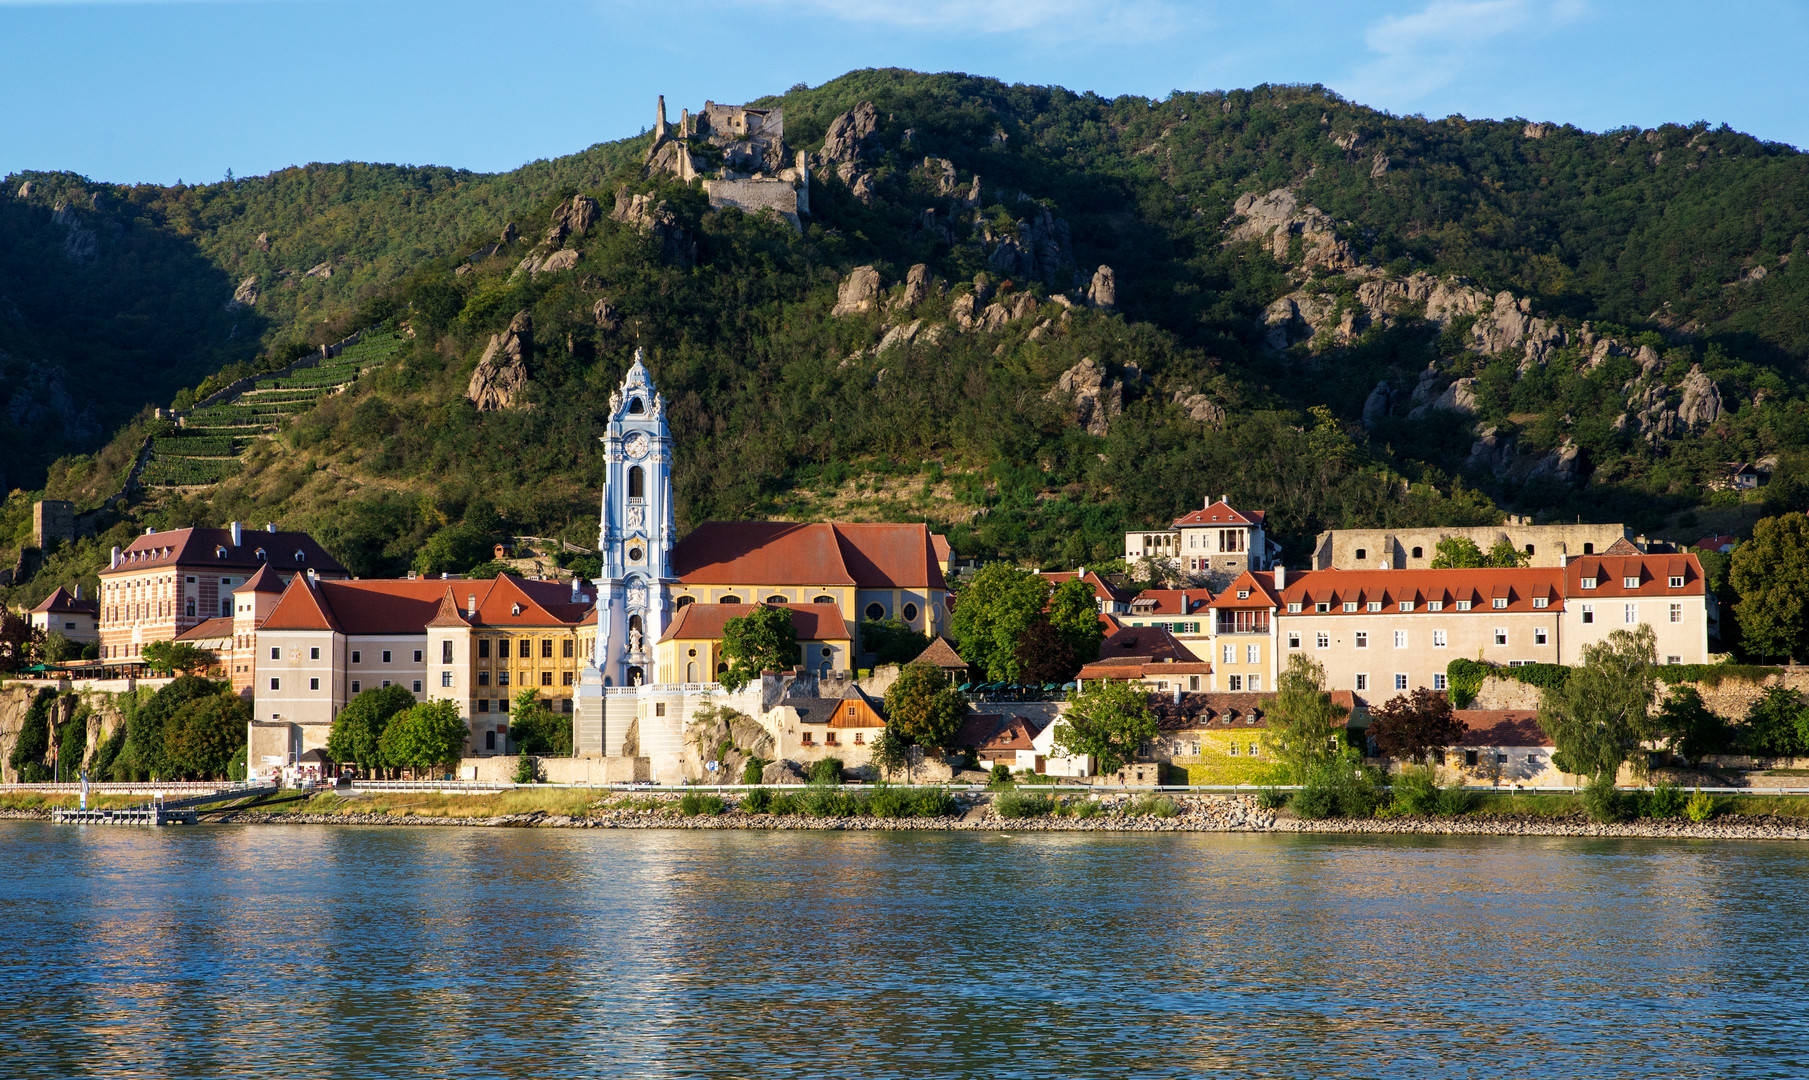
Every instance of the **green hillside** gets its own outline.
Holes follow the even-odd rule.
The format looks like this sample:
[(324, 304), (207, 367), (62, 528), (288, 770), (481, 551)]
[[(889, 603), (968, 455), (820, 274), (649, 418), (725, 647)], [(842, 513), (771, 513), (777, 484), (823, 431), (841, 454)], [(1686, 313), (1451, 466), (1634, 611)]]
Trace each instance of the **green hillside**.
[[(961, 76), (868, 70), (755, 104), (783, 105), (788, 146), (818, 154), (835, 118), (869, 101), (878, 121), (845, 179), (830, 162), (814, 168), (802, 233), (776, 218), (712, 209), (701, 188), (643, 170), (646, 136), (498, 176), (387, 166), (311, 166), (205, 188), (104, 188), (67, 176), (9, 177), (0, 222), (32, 241), (0, 252), (7, 483), (95, 503), (119, 484), (146, 434), (156, 436), (143, 497), (115, 528), (266, 519), (311, 530), (360, 574), (467, 568), (491, 533), (516, 532), (593, 542), (601, 412), (638, 342), (667, 398), (675, 435), (681, 524), (743, 516), (927, 518), (950, 528), (961, 552), (1069, 564), (1115, 559), (1124, 528), (1159, 524), (1211, 494), (1266, 508), (1296, 564), (1323, 527), (1498, 520), (1502, 512), (1618, 520), (1685, 538), (1749, 523), (1764, 503), (1802, 503), (1809, 427), (1801, 365), (1809, 352), (1809, 165), (1797, 151), (1702, 125), (1591, 134), (1554, 124), (1389, 117), (1312, 86), (1112, 100)], [(380, 361), (298, 373), (166, 431), (140, 409), (178, 406), (357, 330), (384, 344)], [(479, 413), (464, 395), (480, 355), (523, 312), (527, 386), (511, 408)], [(86, 568), (110, 539), (104, 535), (51, 558), (13, 597), (28, 600)], [(672, 221), (653, 234), (611, 216), (620, 187), (665, 203)], [(871, 311), (832, 315), (842, 282), (868, 265), (886, 290)], [(601, 219), (548, 248), (540, 240), (574, 194), (596, 200)], [(1770, 485), (1750, 494), (1716, 489), (1729, 462), (1776, 458)], [(0, 541), (19, 546), (31, 495), (15, 493), (0, 516)], [(84, 426), (41, 404), (53, 365)], [(1084, 302), (1099, 266), (1113, 269), (1116, 308)], [(576, 265), (532, 274), (517, 264), (562, 246)], [(513, 223), (519, 236), (489, 258), (466, 261)], [(227, 310), (238, 283), (256, 276), (257, 302)], [(68, 206), (97, 239), (71, 245)], [(905, 297), (908, 270), (927, 268), (923, 295)], [(1076, 381), (1111, 404), (1076, 401)]]

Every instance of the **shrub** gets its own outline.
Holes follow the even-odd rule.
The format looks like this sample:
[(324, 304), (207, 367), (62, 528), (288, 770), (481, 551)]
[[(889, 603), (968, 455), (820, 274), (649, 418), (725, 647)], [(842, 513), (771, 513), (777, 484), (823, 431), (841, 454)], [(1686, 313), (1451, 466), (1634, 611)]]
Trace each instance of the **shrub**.
[(514, 782), (518, 784), (533, 784), (538, 782), (539, 778), (536, 760), (533, 756), (523, 753), (518, 758), (518, 763), (514, 778)]
[(1583, 788), (1580, 797), (1586, 813), (1594, 820), (1600, 823), (1617, 823), (1627, 820), (1629, 813), (1628, 801), (1616, 787), (1612, 775), (1605, 773), (1598, 775)]
[(1320, 820), (1336, 816), (1338, 805), (1337, 794), (1330, 785), (1310, 782), (1300, 790), (1294, 793), (1290, 803), (1297, 816), (1310, 820)]
[(1716, 799), (1712, 796), (1699, 789), (1692, 793), (1684, 806), (1684, 814), (1690, 821), (1699, 823), (1710, 819), (1717, 813)]
[(991, 767), (988, 788), (1002, 789), (1009, 787), (1011, 783), (1011, 772), (1010, 767), (1002, 763), (996, 763)]
[(838, 758), (828, 757), (810, 765), (807, 775), (808, 781), (813, 784), (824, 784), (839, 785), (842, 781), (843, 762)]
[(903, 788), (883, 787), (875, 790), (867, 797), (862, 808), (865, 813), (876, 818), (929, 818), (953, 815), (959, 811), (959, 806), (951, 795), (939, 788)]
[(1086, 820), (1100, 816), (1104, 811), (1102, 806), (1096, 799), (1088, 798), (1065, 806), (1064, 810), (1068, 815), (1078, 819)]
[(1337, 758), (1324, 764), (1309, 775), (1307, 782), (1293, 798), (1291, 804), (1300, 817), (1317, 820), (1331, 817), (1368, 818), (1373, 816), (1382, 798), (1382, 792), (1373, 771), (1355, 765), (1346, 758)]
[(1392, 801), (1395, 811), (1402, 814), (1417, 816), (1431, 816), (1439, 812), (1440, 791), (1434, 780), (1433, 771), (1429, 768), (1408, 768), (1402, 770), (1395, 780), (1392, 790)]
[(1684, 815), (1686, 803), (1686, 797), (1679, 786), (1669, 783), (1658, 783), (1644, 798), (1644, 816), (1656, 819), (1673, 819)]
[(814, 818), (842, 818), (859, 816), (862, 802), (854, 794), (837, 789), (824, 787), (806, 793), (801, 799), (804, 813)]
[(1055, 810), (1055, 801), (1050, 795), (1016, 790), (1001, 792), (995, 798), (992, 806), (999, 817), (1009, 820), (1013, 820), (1048, 815)]
[(794, 816), (803, 814), (805, 810), (803, 795), (798, 792), (786, 792), (772, 795), (766, 812), (779, 816)]
[(744, 765), (741, 783), (746, 784), (758, 784), (762, 782), (764, 775), (764, 770), (769, 761), (756, 757), (751, 757)]
[(1261, 789), (1256, 798), (1260, 808), (1268, 810), (1277, 810), (1287, 805), (1290, 800), (1291, 793), (1274, 786)]
[(691, 817), (701, 815), (715, 815), (723, 813), (725, 809), (724, 800), (716, 795), (697, 792), (686, 792), (679, 801), (679, 810), (684, 816)]
[(1148, 816), (1166, 819), (1179, 815), (1179, 808), (1172, 798), (1150, 794), (1143, 796), (1127, 806), (1125, 812), (1132, 816)]
[(743, 795), (740, 804), (740, 809), (748, 813), (761, 814), (769, 812), (774, 800), (772, 792), (765, 788), (756, 788)]
[(1469, 813), (1475, 806), (1478, 800), (1478, 794), (1465, 788), (1461, 783), (1454, 783), (1439, 791), (1436, 812), (1441, 817), (1456, 817)]

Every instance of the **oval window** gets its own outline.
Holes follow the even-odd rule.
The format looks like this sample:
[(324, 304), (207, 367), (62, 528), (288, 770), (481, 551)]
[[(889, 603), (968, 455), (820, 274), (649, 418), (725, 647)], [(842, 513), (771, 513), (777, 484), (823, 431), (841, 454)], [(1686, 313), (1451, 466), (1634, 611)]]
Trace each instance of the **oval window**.
[(880, 604), (876, 602), (868, 604), (865, 610), (865, 615), (868, 620), (879, 621), (884, 619), (886, 614), (886, 609)]
[(907, 622), (916, 622), (919, 613), (917, 605), (913, 603), (906, 603), (902, 609), (902, 613), (903, 619)]
[(826, 659), (833, 657), (833, 648), (825, 645), (821, 650), (821, 655)]
[(628, 556), (630, 561), (638, 563), (642, 560), (644, 553), (640, 547), (636, 546), (629, 549)]

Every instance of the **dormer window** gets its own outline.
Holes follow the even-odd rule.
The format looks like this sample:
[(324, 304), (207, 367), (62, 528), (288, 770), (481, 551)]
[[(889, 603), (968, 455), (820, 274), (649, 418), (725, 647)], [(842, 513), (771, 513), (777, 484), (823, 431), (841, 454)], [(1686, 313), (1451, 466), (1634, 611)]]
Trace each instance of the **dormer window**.
[(266, 561), (267, 555), (265, 549), (260, 548), (255, 550), (255, 557), (261, 562)]
[(1291, 613), (1300, 613), (1302, 609), (1302, 604), (1298, 602), (1290, 602), (1288, 605), (1288, 611)]
[(1367, 604), (1367, 611), (1374, 613), (1382, 611), (1382, 601), (1369, 601)]
[(220, 559), (226, 558), (227, 552), (225, 546), (216, 546), (216, 557)]
[(1342, 606), (1342, 610), (1347, 613), (1357, 612), (1358, 608), (1358, 603), (1354, 601), (1345, 601)]
[(1427, 602), (1427, 607), (1429, 612), (1438, 612), (1443, 610), (1443, 601), (1437, 600)]
[(1640, 587), (1640, 578), (1633, 576), (1628, 576), (1623, 578), (1623, 587), (1627, 589), (1636, 589)]
[(1471, 609), (1472, 602), (1469, 600), (1458, 600), (1456, 603), (1456, 610), (1461, 611), (1467, 611)]
[(1329, 602), (1319, 602), (1315, 604), (1315, 611), (1318, 613), (1326, 613), (1330, 611), (1330, 606)]
[(303, 551), (299, 550), (294, 552), (294, 561), (299, 564), (305, 562), (305, 555)]
[(1671, 575), (1668, 580), (1668, 584), (1670, 588), (1683, 588), (1685, 583), (1685, 578), (1680, 575)]
[(1251, 595), (1250, 589), (1243, 589), (1238, 591), (1237, 595), (1238, 599), (1249, 599)]
[(1401, 601), (1399, 604), (1399, 611), (1405, 613), (1414, 611), (1414, 602), (1410, 601)]
[(1585, 577), (1580, 580), (1581, 587), (1585, 590), (1592, 590), (1596, 588), (1597, 583), (1597, 579), (1593, 577)]
[(1504, 597), (1495, 597), (1493, 600), (1493, 608), (1499, 610), (1508, 608), (1508, 599)]
[(1542, 596), (1533, 598), (1533, 607), (1536, 609), (1544, 609), (1548, 607), (1550, 598)]
[(511, 616), (518, 616), (522, 614), (523, 608), (521, 604), (518, 602), (511, 605)]

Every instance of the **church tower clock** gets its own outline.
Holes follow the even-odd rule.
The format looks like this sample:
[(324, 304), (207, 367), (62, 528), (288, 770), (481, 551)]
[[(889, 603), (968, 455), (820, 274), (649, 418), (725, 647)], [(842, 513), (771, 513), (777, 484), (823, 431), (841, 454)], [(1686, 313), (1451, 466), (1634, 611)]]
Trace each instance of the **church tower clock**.
[(611, 400), (604, 444), (606, 471), (601, 503), (598, 545), (602, 565), (597, 584), (598, 636), (594, 663), (606, 685), (633, 686), (670, 680), (669, 674), (654, 670), (654, 644), (663, 634), (669, 612), (671, 575), (670, 554), (676, 539), (671, 489), (672, 442), (664, 413), (664, 400), (653, 386), (638, 348), (631, 368)]

